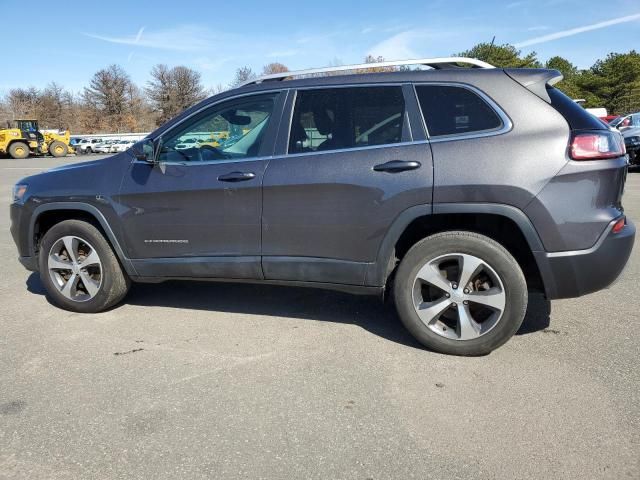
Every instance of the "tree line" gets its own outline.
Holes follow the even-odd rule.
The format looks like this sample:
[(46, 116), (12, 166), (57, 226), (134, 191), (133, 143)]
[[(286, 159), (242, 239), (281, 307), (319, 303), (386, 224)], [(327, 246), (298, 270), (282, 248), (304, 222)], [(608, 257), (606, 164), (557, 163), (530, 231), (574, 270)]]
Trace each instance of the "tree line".
[[(153, 67), (148, 81), (142, 86), (137, 86), (121, 66), (113, 64), (96, 72), (81, 93), (73, 93), (54, 81), (41, 90), (33, 87), (11, 89), (0, 100), (0, 128), (4, 128), (8, 122), (21, 118), (36, 118), (43, 128), (57, 129), (68, 128), (75, 134), (92, 133), (149, 131), (206, 97), (237, 86), (259, 75), (247, 66), (237, 68), (233, 81), (227, 86), (204, 87), (200, 72), (185, 66), (170, 67), (160, 64)], [(566, 58), (556, 56), (542, 63), (534, 52), (523, 55), (515, 46), (481, 43), (468, 50), (455, 55), (477, 58), (502, 68), (551, 68), (559, 70), (564, 76), (564, 80), (556, 85), (571, 97), (585, 99), (587, 107), (605, 107), (611, 113), (621, 114), (640, 110), (640, 54), (634, 50), (627, 53), (611, 53), (588, 69), (580, 70)], [(271, 63), (264, 66), (260, 75), (290, 71), (283, 63)], [(373, 67), (362, 70), (368, 72), (398, 70), (393, 67), (377, 68)], [(369, 55), (365, 59), (365, 63), (381, 62), (383, 58)], [(341, 61), (337, 60), (333, 63), (339, 65)]]

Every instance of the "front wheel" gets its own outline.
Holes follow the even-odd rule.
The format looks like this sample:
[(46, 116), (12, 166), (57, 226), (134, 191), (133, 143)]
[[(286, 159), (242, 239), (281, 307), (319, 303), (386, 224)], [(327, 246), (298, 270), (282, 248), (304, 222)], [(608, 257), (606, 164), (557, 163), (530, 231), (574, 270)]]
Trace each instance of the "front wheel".
[(416, 339), (433, 351), (457, 355), (484, 355), (499, 347), (515, 334), (524, 319), (528, 301), (526, 281), (519, 265), (506, 249), (490, 238), (472, 232), (452, 231), (437, 234), (424, 239), (412, 247), (402, 260), (396, 274), (394, 285), (394, 299), (398, 313), (403, 323)]
[(9, 153), (12, 158), (17, 159), (24, 159), (28, 157), (30, 152), (29, 147), (26, 143), (22, 142), (15, 142), (10, 145), (9, 149)]
[(130, 283), (111, 247), (99, 230), (90, 223), (77, 220), (66, 220), (55, 225), (45, 233), (40, 246), (39, 261), (40, 278), (54, 304), (66, 310), (84, 313), (95, 313), (105, 310), (121, 301), (127, 293)]

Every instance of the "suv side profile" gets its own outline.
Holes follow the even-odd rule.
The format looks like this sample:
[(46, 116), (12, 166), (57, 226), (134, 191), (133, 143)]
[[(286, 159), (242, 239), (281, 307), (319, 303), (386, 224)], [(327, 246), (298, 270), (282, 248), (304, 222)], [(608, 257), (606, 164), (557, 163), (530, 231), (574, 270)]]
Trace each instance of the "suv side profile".
[(102, 139), (93, 138), (91, 139), (83, 139), (78, 142), (75, 147), (77, 152), (81, 154), (89, 154), (94, 153), (96, 146), (102, 143)]
[[(552, 86), (562, 77), (558, 71), (537, 69), (499, 69), (474, 59), (449, 58), (332, 68), (338, 70), (417, 64), (431, 66), (430, 70), (319, 76), (318, 70), (269, 75), (213, 97), (185, 111), (124, 152), (103, 160), (74, 164), (25, 178), (15, 186), (10, 226), (23, 266), (38, 273), (53, 303), (76, 312), (100, 312), (123, 300), (132, 282), (158, 282), (173, 278), (300, 285), (393, 297), (402, 324), (423, 344), (434, 351), (460, 355), (484, 355), (506, 342), (519, 328), (526, 313), (529, 291), (542, 291), (548, 299), (575, 297), (607, 287), (618, 277), (631, 254), (636, 227), (625, 216), (621, 201), (628, 163), (621, 137)], [(204, 142), (183, 149), (188, 138), (197, 138), (219, 131), (230, 139), (215, 147)]]

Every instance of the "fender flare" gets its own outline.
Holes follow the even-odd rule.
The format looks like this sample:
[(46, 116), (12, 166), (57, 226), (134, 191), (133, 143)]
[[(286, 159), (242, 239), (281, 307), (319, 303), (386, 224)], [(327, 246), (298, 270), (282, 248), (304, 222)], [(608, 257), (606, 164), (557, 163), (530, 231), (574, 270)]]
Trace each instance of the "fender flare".
[(90, 204), (82, 202), (54, 202), (41, 205), (35, 208), (31, 216), (29, 227), (29, 252), (35, 256), (34, 234), (36, 222), (42, 213), (49, 211), (74, 210), (79, 210), (87, 213), (93, 216), (100, 225), (106, 234), (110, 243), (113, 247), (116, 254), (124, 267), (126, 272), (131, 276), (137, 275), (135, 268), (130, 260), (125, 254), (108, 222), (100, 210), (96, 207)]
[[(515, 207), (504, 204), (482, 203), (441, 203), (432, 205), (428, 204), (412, 206), (400, 213), (392, 223), (380, 245), (375, 263), (370, 264), (365, 275), (365, 285), (383, 286), (392, 267), (391, 263), (394, 258), (394, 248), (401, 235), (410, 224), (418, 218), (433, 215), (460, 214), (491, 214), (505, 217), (511, 220), (517, 225), (528, 244), (532, 252), (544, 251), (544, 247), (538, 234), (532, 223), (523, 211)], [(547, 279), (545, 275), (546, 270), (543, 265), (538, 265), (545, 284)]]

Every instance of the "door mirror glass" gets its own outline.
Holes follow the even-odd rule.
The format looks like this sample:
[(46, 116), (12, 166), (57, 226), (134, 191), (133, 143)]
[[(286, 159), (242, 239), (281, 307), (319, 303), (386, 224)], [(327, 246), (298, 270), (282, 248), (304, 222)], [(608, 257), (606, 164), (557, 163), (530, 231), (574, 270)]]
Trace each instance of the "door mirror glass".
[(133, 148), (134, 154), (138, 160), (145, 161), (149, 163), (156, 163), (154, 145), (153, 140), (147, 138), (142, 140), (134, 145)]

